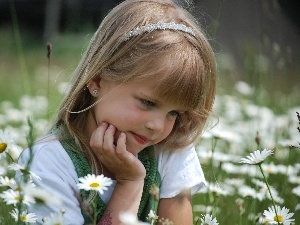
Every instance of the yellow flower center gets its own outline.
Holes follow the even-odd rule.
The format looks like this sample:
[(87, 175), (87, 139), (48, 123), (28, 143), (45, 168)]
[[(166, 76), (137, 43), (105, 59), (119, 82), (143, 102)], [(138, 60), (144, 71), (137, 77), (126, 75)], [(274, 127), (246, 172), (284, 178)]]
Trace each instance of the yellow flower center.
[(5, 143), (0, 143), (0, 153), (2, 153), (6, 150), (7, 146), (7, 144)]
[(282, 222), (282, 216), (281, 215), (277, 215), (277, 216), (276, 218), (276, 214), (274, 217), (274, 221), (278, 222)]
[(26, 221), (26, 216), (22, 215), (20, 215), (20, 221)]
[(90, 187), (95, 188), (101, 187), (100, 186), (100, 184), (95, 182), (93, 183), (92, 184), (91, 182)]
[(15, 200), (19, 201), (20, 200), (20, 196), (15, 196)]

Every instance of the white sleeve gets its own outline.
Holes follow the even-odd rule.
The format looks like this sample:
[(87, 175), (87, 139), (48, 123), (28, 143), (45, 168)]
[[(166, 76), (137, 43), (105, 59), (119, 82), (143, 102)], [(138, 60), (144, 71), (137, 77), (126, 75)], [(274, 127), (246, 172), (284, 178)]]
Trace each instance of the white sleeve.
[[(38, 221), (40, 224), (43, 217), (49, 217), (51, 213), (57, 212), (64, 208), (65, 212), (64, 217), (66, 220), (66, 225), (80, 225), (84, 224), (84, 221), (78, 201), (74, 194), (79, 194), (76, 184), (78, 181), (78, 177), (71, 159), (58, 141), (52, 141), (36, 145), (34, 148), (34, 155), (30, 170), (39, 176), (41, 180), (34, 179), (34, 183), (39, 187), (51, 193), (62, 201), (62, 205), (52, 205), (50, 206), (38, 204), (30, 204), (29, 211), (34, 213), (38, 216)], [(20, 156), (19, 163), (24, 165), (29, 156), (29, 152), (27, 148)]]
[(202, 187), (206, 185), (206, 181), (196, 152), (194, 146), (190, 146), (186, 148), (179, 151), (173, 152), (159, 150), (157, 155), (158, 169), (160, 173), (162, 181), (160, 189), (160, 198), (171, 198), (177, 195), (186, 189), (190, 189), (192, 194), (197, 193)]

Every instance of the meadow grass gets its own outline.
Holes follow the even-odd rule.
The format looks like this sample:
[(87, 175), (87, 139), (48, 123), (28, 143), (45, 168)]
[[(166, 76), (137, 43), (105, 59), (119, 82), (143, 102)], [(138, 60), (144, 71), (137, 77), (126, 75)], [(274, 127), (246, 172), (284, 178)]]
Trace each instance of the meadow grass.
[[(272, 77), (272, 70), (261, 70), (257, 67), (255, 71), (245, 67), (243, 73), (234, 71), (222, 56), (218, 54), (218, 90), (214, 112), (205, 133), (197, 146), (199, 156), (209, 187), (194, 197), (193, 202), (195, 219), (203, 213), (210, 213), (218, 219), (219, 224), (233, 224), (244, 225), (257, 224), (259, 217), (271, 204), (266, 188), (261, 186), (258, 181), (263, 181), (258, 167), (254, 165), (240, 165), (239, 159), (256, 150), (267, 148), (275, 150), (275, 154), (262, 164), (274, 194), (278, 197), (276, 201), (279, 205), (287, 207), (294, 213), (295, 224), (299, 223), (300, 219), (299, 210), (294, 209), (300, 201), (300, 197), (291, 191), (300, 184), (299, 148), (300, 134), (297, 129), (298, 124), (296, 111), (300, 111), (299, 84), (300, 79), (293, 74), (284, 76), (292, 79), (283, 79), (280, 75)], [(89, 41), (91, 34), (60, 34), (52, 43), (52, 49), (49, 69), (45, 42), (38, 38), (33, 38), (25, 32), (22, 36), (23, 56), (19, 54), (12, 30), (7, 28), (0, 30), (0, 42), (6, 44), (0, 45), (0, 77), (1, 81), (0, 96), (0, 129), (10, 128), (18, 137), (16, 141), (21, 148), (26, 148), (26, 115), (34, 114), (36, 129), (41, 132), (61, 100), (63, 84), (68, 81), (79, 60), (81, 55)], [(13, 224), (12, 220), (7, 214), (12, 209), (0, 201), (0, 211), (3, 224)], [(244, 191), (245, 188), (252, 188), (258, 195)], [(253, 61), (252, 66), (256, 67), (261, 66)], [(17, 156), (20, 149), (13, 155)], [(23, 60), (25, 65), (21, 66)], [(24, 81), (24, 77), (29, 80)]]

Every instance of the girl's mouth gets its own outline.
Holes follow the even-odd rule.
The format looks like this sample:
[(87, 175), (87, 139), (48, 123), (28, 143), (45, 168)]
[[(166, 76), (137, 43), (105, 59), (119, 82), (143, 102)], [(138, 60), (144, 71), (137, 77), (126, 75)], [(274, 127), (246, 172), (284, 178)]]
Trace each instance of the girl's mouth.
[(139, 135), (135, 133), (131, 132), (132, 135), (137, 142), (141, 145), (147, 145), (145, 144), (149, 143), (150, 140), (146, 137), (141, 135)]

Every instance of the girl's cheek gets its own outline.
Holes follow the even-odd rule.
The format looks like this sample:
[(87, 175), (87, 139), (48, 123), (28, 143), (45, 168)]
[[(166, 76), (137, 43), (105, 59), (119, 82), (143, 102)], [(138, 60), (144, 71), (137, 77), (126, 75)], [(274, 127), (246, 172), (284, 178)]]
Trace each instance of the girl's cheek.
[(168, 137), (171, 133), (174, 127), (174, 123), (173, 125), (169, 127), (169, 128), (165, 130), (164, 137), (164, 139)]

